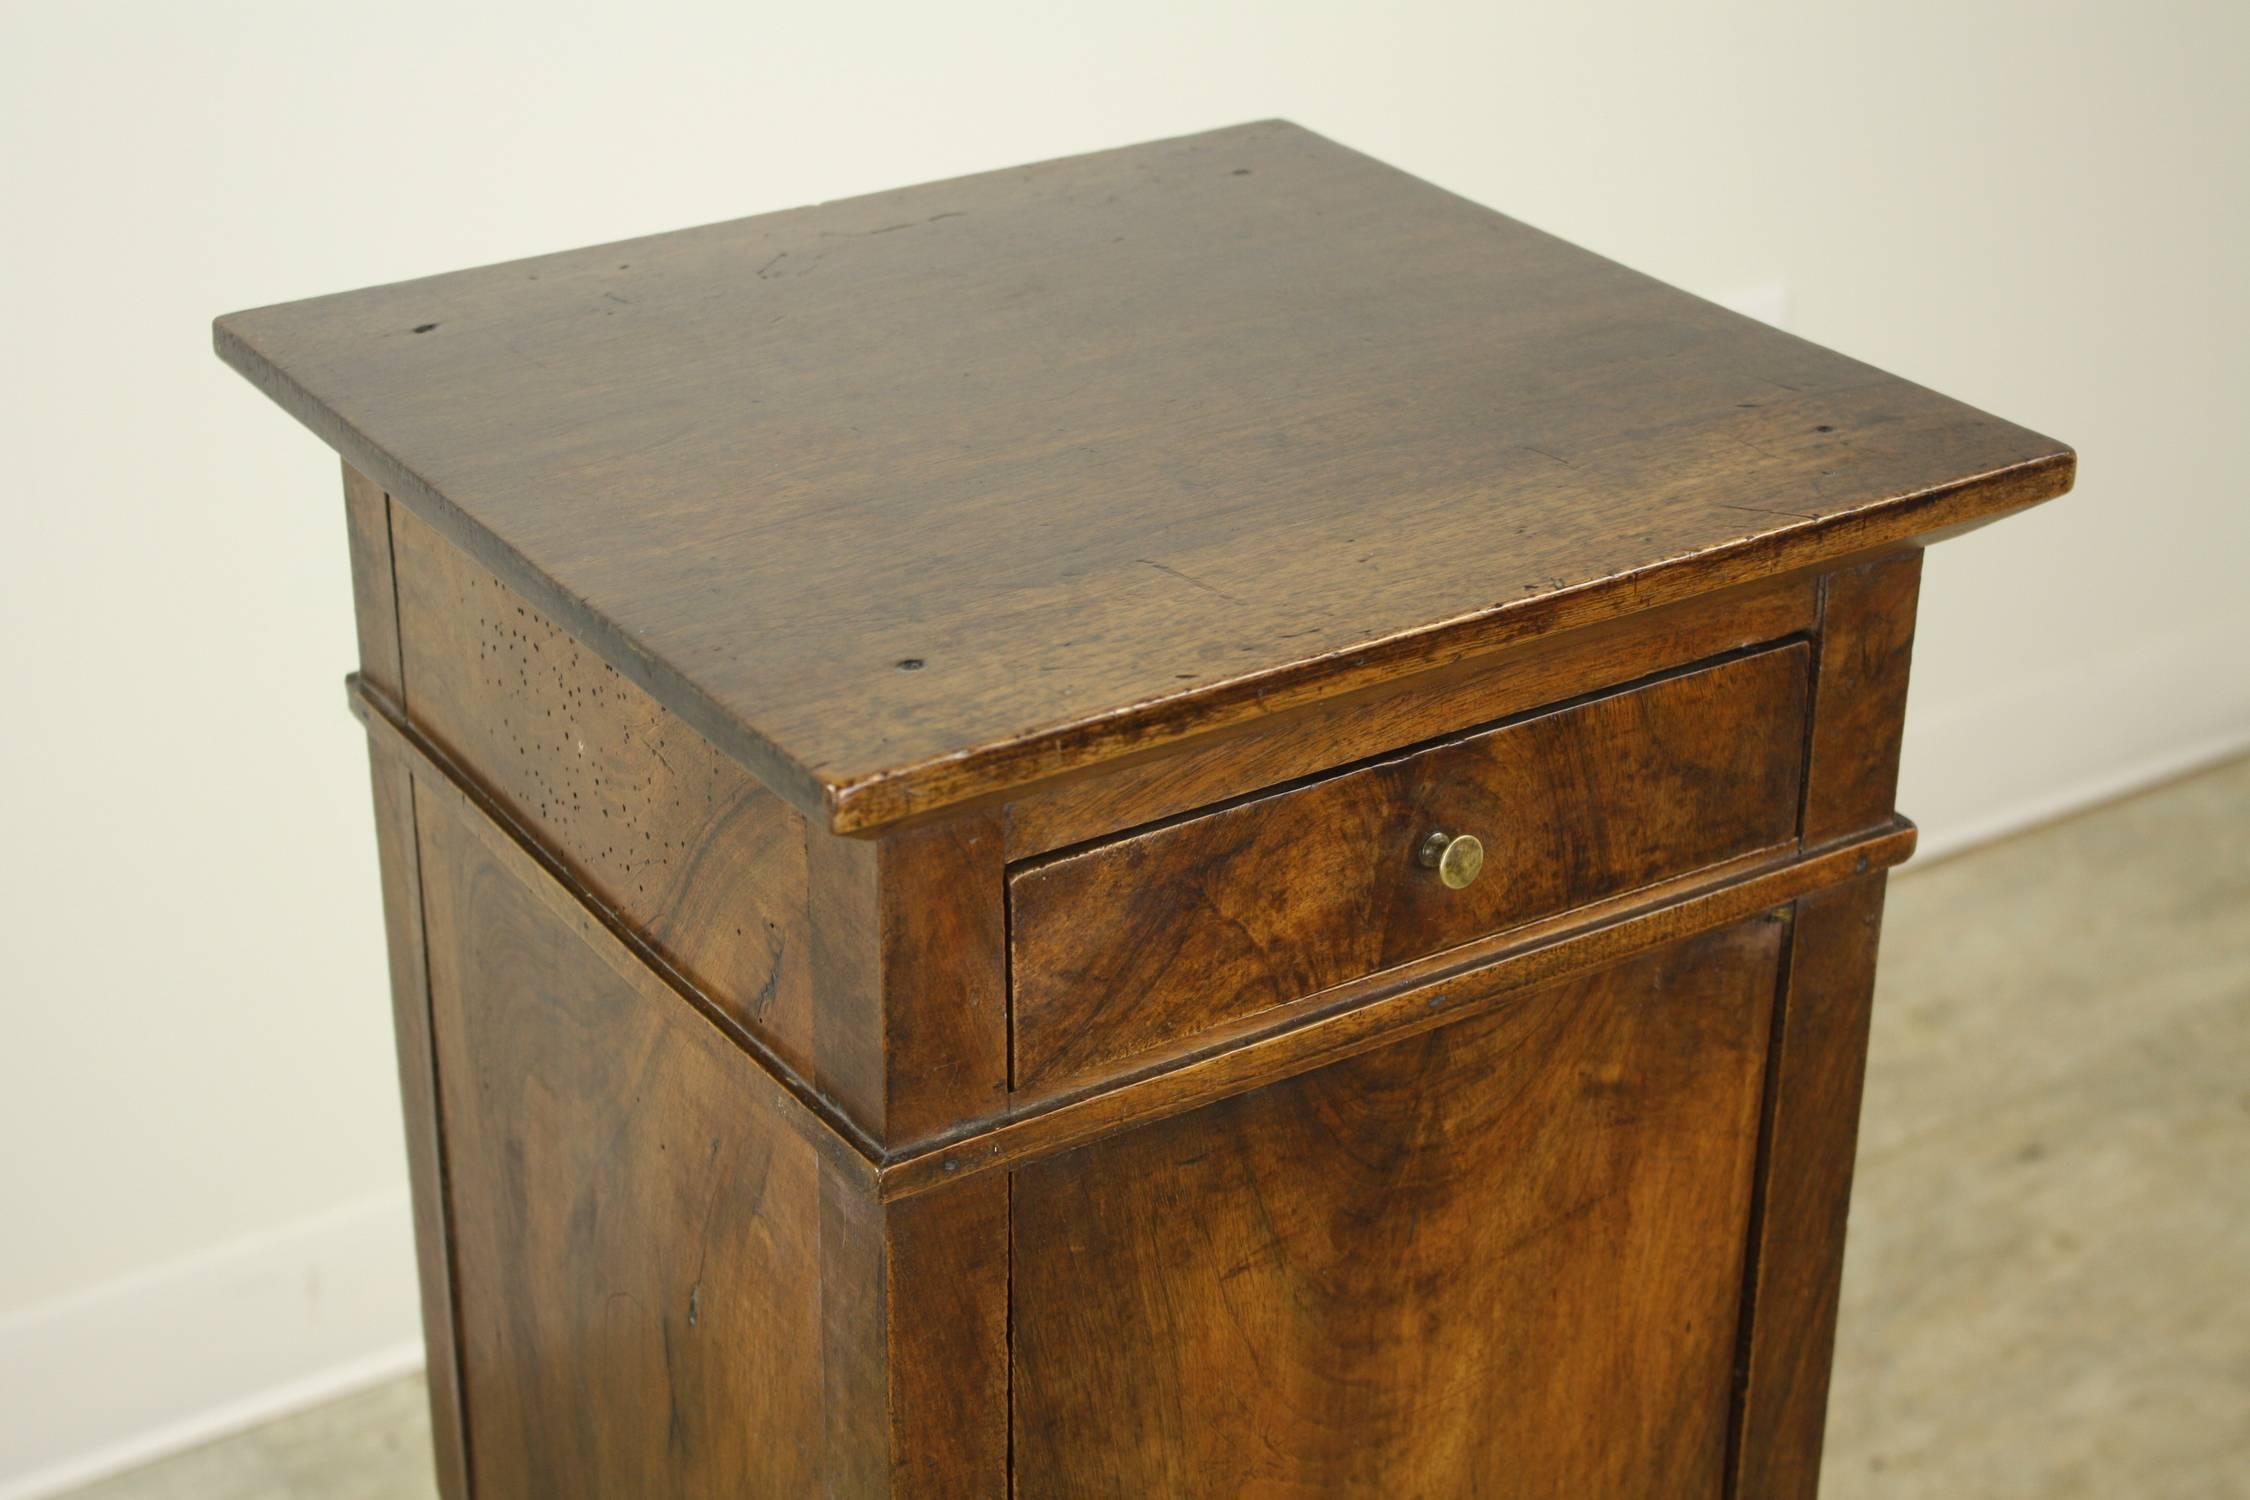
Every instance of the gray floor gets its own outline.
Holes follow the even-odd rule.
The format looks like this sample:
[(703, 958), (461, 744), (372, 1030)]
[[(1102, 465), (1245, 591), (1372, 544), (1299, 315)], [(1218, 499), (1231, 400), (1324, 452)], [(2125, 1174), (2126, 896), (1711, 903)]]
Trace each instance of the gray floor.
[[(1825, 1500), (2142, 1497), (2146, 1500), (2250, 1500), (2250, 759), (1894, 880), (1889, 906), (1823, 1490)], [(296, 1416), (79, 1492), (79, 1500), (432, 1500), (421, 1383), (409, 1380)]]

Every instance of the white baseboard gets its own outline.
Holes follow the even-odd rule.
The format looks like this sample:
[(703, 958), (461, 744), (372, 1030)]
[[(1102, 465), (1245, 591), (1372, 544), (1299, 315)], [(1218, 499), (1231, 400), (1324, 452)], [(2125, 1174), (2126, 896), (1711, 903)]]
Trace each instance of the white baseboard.
[(35, 1500), (419, 1367), (422, 1360), (410, 1209), (404, 1193), (367, 1200), (0, 1319), (0, 1500)]
[(1973, 818), (1952, 820), (1937, 830), (1923, 829), (1915, 858), (1898, 872), (1902, 876), (1945, 859), (2249, 754), (2250, 732), (2218, 736), (1999, 805)]
[[(1910, 696), (1898, 806), (1922, 825), (1919, 853), (1910, 870), (2250, 751), (2250, 692), (2239, 670), (2239, 631), (2230, 620), (2205, 620), (2159, 634), (2139, 636), (2098, 654), (2079, 653), (2037, 672), (1962, 673), (1917, 683)], [(1937, 655), (1946, 648), (1936, 635), (1946, 626), (1934, 616), (1922, 636)]]

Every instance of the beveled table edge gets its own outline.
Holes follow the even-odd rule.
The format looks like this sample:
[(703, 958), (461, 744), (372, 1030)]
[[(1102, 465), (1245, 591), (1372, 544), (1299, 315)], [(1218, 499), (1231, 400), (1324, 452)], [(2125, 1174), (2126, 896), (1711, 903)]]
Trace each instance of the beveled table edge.
[(812, 819), (836, 834), (859, 836), (1002, 797), (1119, 759), (1547, 635), (1892, 544), (1961, 531), (2066, 493), (2075, 482), (2076, 451), (2060, 443), (2041, 456), (1866, 505), (1846, 514), (1815, 518), (1666, 561), (1522, 598), (1287, 665), (1214, 682), (1078, 719), (1028, 727), (1006, 738), (900, 766), (870, 768), (807, 766), (535, 566), (250, 346), (222, 316), (212, 326), (218, 356), (370, 478), (607, 662)]

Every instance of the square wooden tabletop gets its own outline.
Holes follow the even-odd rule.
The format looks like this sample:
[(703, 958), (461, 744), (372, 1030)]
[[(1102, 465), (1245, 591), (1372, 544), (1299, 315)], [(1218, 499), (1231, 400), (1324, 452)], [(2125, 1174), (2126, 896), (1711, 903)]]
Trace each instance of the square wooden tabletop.
[(1688, 295), (1291, 125), (1267, 122), (246, 312), (217, 320), (219, 353), (358, 466), (829, 827), (861, 831), (1539, 634), (1901, 539), (1965, 526), (2068, 489), (2076, 461), (2064, 445)]

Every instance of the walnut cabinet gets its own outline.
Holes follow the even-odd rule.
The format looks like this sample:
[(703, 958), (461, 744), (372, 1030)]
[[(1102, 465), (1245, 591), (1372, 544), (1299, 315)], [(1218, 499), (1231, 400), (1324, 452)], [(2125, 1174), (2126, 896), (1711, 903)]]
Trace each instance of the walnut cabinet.
[(446, 1497), (1807, 1497), (1815, 1490), (1884, 874), (1913, 848), (1893, 800), (1923, 545), (2067, 490), (2075, 458), (2056, 442), (1693, 298), (1310, 134), (1275, 121), (226, 316), (218, 352), (341, 453), (361, 650), (348, 698), (369, 732), (440, 1470)]

